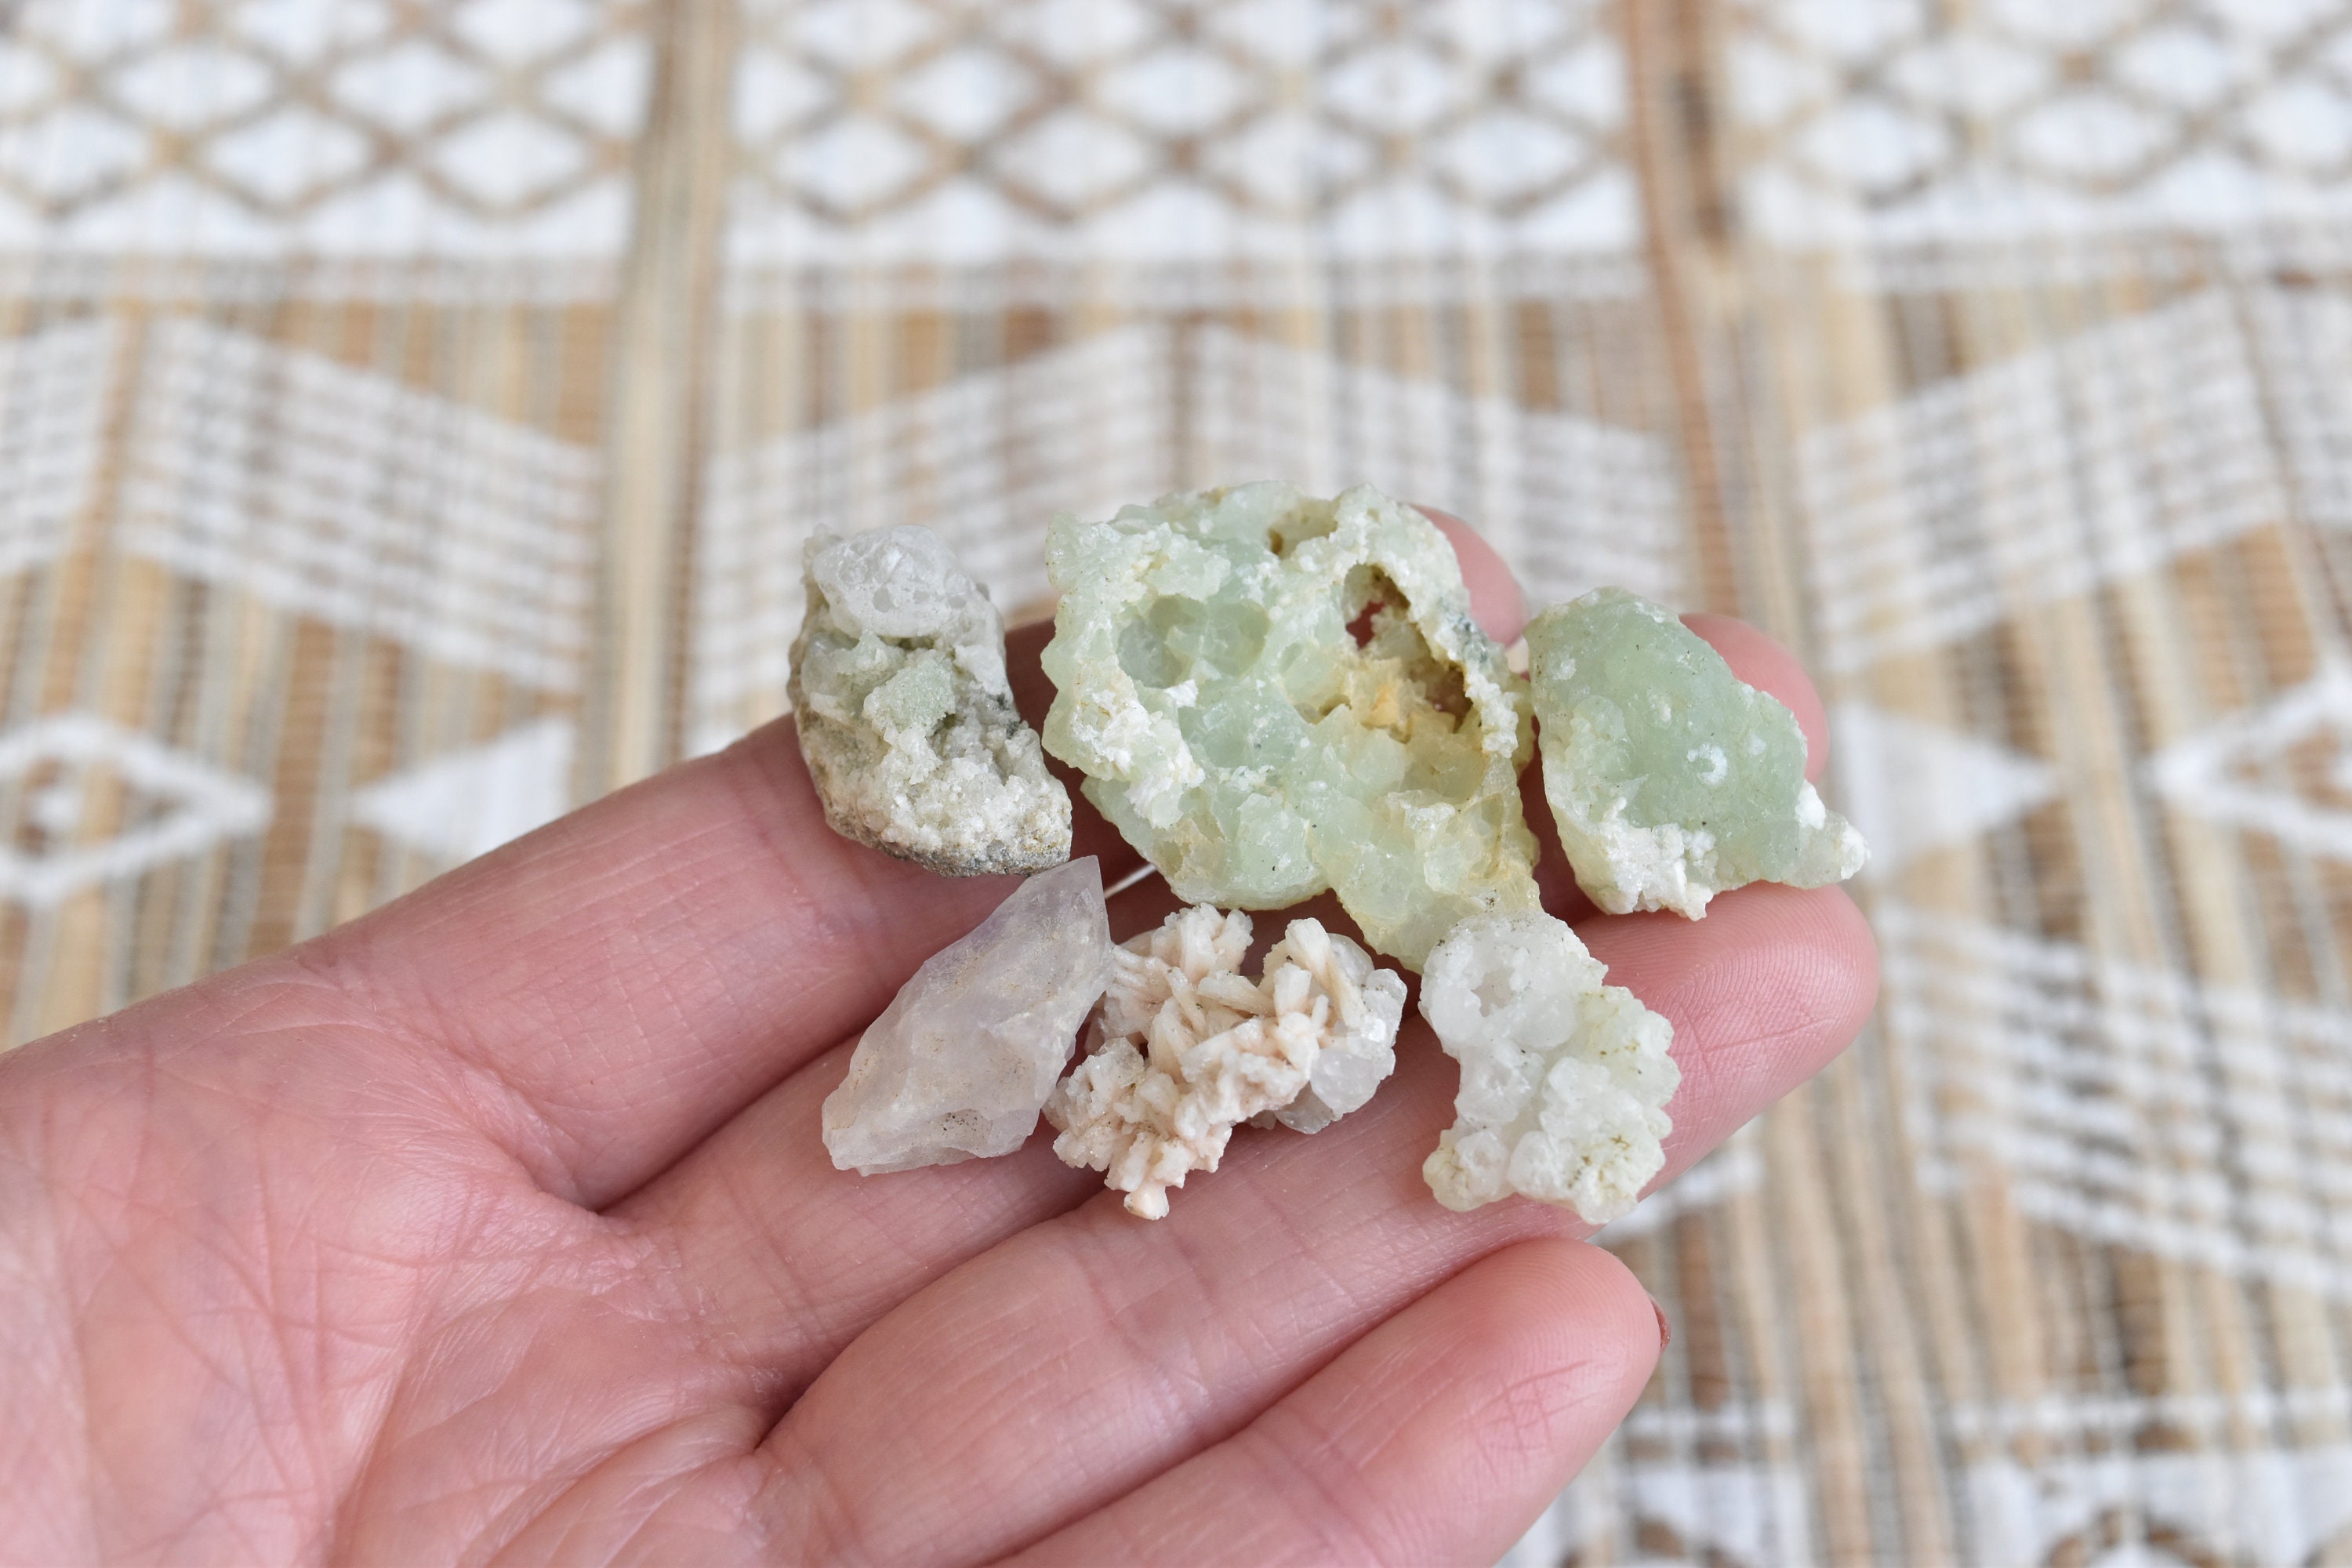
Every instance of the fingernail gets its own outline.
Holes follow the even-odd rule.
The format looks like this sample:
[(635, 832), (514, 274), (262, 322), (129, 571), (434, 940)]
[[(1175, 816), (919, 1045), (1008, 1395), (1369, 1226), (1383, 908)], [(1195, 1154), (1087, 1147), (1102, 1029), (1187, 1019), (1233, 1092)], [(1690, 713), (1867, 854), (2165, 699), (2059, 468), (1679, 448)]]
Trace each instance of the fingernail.
[(1664, 1308), (1652, 1297), (1652, 1302), (1660, 1334), (1660, 1349), (1662, 1352), (1671, 1345), (1673, 1335), (1672, 1325)]

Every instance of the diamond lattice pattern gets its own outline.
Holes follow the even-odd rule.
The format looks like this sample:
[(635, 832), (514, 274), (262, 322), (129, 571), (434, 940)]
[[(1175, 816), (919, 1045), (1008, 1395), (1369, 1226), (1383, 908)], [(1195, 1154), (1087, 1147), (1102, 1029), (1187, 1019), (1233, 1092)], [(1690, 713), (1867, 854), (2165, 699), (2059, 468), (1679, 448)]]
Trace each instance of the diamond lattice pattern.
[(1738, 9), (1727, 51), (1727, 85), (1750, 156), (1744, 191), (1748, 219), (1776, 240), (1812, 243), (1862, 230), (1885, 240), (1959, 240), (2163, 226), (2203, 229), (2352, 211), (2352, 10), (2332, 5), (2212, 0), (2003, 0), (1948, 10), (1916, 0), (1749, 0)]
[(0, 242), (127, 251), (607, 255), (618, 251), (625, 235), (627, 151), (644, 119), (648, 57), (638, 0), (467, 0), (422, 6), (375, 0), (28, 0), (0, 38)]
[(731, 234), (738, 258), (977, 260), (1067, 249), (1163, 259), (1281, 253), (1306, 241), (1347, 257), (1515, 247), (1547, 251), (1622, 250), (1638, 237), (1638, 205), (1622, 154), (1623, 67), (1610, 5), (1598, 0), (1444, 0), (1413, 6), (1265, 0), (1016, 0), (982, 8), (941, 0), (748, 0), (734, 104), (740, 164)]

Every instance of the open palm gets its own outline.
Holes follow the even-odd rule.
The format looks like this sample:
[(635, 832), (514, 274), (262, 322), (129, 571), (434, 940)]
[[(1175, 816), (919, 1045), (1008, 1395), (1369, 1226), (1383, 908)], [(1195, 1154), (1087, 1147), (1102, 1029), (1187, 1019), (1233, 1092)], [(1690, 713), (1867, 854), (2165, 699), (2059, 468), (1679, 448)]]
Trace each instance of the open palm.
[[(1449, 1118), (1454, 1069), (1409, 1022), (1397, 1076), (1366, 1109), (1318, 1136), (1246, 1132), (1152, 1225), (1034, 1141), (1015, 1156), (864, 1180), (830, 1167), (817, 1121), (858, 1032), (924, 958), (978, 922), (1012, 884), (935, 879), (826, 832), (787, 723), (597, 804), (322, 939), (24, 1048), (0, 1062), (0, 1559), (565, 1563), (1477, 1562), (1501, 1551), (1630, 1408), (1659, 1352), (1662, 1325), (1643, 1289), (1565, 1214), (1518, 1200), (1454, 1215), (1430, 1198), (1418, 1167)], [(1670, 1175), (1820, 1066), (1853, 1035), (1874, 991), (1869, 938), (1843, 894), (1756, 887), (1720, 898), (1701, 924), (1662, 916), (1601, 918), (1555, 898), (1620, 983), (1672, 1020), (1681, 1070)], [(1821, 762), (1819, 708), (1785, 655), (1733, 623), (1700, 629), (1805, 718)], [(1483, 548), (1464, 543), (1482, 619), (1514, 632), (1517, 598)], [(1114, 934), (1139, 930), (1169, 906), (1154, 883), (1114, 901)], [(1081, 806), (1080, 845), (1116, 876), (1136, 859)]]

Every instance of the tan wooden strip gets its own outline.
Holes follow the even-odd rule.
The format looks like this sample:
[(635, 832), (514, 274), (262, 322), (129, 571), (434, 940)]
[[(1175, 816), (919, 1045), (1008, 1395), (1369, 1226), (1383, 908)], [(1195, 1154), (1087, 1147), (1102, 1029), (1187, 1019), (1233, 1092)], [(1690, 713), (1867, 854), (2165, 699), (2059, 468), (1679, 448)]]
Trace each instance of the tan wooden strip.
[(736, 11), (727, 0), (674, 0), (656, 10), (656, 67), (649, 119), (634, 173), (637, 213), (614, 329), (604, 437), (606, 489), (593, 642), (577, 773), (577, 789), (587, 797), (656, 771), (680, 752), (693, 511), (703, 446), (719, 235), (723, 214)]

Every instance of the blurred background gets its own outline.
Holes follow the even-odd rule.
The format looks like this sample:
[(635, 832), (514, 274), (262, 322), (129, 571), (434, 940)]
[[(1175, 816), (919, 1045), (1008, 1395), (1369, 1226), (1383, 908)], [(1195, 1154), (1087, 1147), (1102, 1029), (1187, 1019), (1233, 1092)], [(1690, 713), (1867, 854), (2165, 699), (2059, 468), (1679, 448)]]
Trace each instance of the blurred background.
[(2273, 0), (16, 0), (0, 13), (0, 1014), (21, 1040), (318, 931), (597, 794), (781, 711), (807, 531), (918, 521), (944, 532), (1009, 609), (1042, 612), (1044, 522), (1179, 487), (1276, 475), (1325, 489), (1364, 479), (1475, 521), (1543, 603), (1601, 583), (1752, 618), (1804, 652), (1832, 704), (1837, 747), (1828, 789), (1877, 849), (1859, 892), (1885, 949), (1883, 1010), (1851, 1057), (1606, 1237), (1671, 1312), (1676, 1337), (1638, 1414), (1514, 1555), (1520, 1565), (2352, 1563), (2352, 3)]

